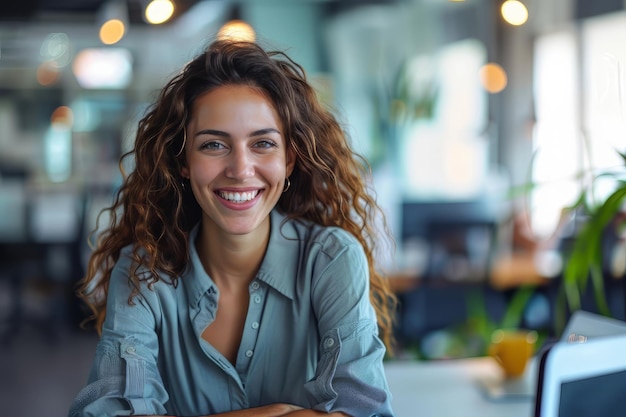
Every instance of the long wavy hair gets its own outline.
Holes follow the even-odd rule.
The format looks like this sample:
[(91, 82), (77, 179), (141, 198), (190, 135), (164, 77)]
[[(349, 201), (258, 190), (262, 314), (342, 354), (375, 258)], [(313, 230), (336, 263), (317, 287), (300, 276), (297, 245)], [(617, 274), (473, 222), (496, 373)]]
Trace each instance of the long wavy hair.
[[(370, 174), (367, 162), (351, 150), (347, 135), (329, 109), (322, 105), (301, 67), (281, 51), (266, 51), (255, 43), (224, 41), (215, 41), (167, 83), (139, 123), (134, 148), (121, 157), (120, 166), (124, 180), (111, 205), (101, 213), (109, 212), (110, 224), (100, 235), (91, 255), (84, 279), (79, 283), (78, 296), (90, 307), (97, 331), (101, 332), (106, 312), (106, 299), (112, 270), (123, 247), (133, 246), (133, 267), (130, 272), (131, 283), (135, 289), (127, 302), (132, 303), (142, 280), (151, 285), (164, 278), (176, 286), (189, 261), (188, 232), (201, 218), (201, 209), (191, 193), (182, 186), (181, 169), (186, 163), (184, 153), (186, 124), (190, 121), (192, 105), (198, 97), (218, 87), (226, 85), (248, 85), (263, 92), (274, 106), (283, 124), (287, 146), (296, 154), (296, 163), (290, 179), (291, 185), (278, 202), (278, 209), (291, 219), (306, 219), (324, 226), (339, 226), (354, 235), (363, 246), (369, 263), (370, 283), (370, 298), (375, 309), (382, 339), (391, 353), (393, 335), (392, 331), (396, 300), (377, 265), (374, 254), (380, 231), (375, 226), (383, 216), (367, 179)], [(134, 157), (134, 168), (128, 175), (124, 169), (124, 160)], [(151, 274), (139, 273), (139, 268), (147, 268)]]

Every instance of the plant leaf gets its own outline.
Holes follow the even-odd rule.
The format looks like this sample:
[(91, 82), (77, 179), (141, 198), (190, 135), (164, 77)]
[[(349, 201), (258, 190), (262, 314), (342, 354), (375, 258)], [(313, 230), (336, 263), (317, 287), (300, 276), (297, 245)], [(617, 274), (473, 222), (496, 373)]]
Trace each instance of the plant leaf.
[(517, 328), (520, 326), (524, 311), (528, 302), (534, 293), (536, 287), (532, 286), (525, 286), (518, 288), (510, 300), (501, 324), (501, 328)]
[[(597, 301), (600, 295), (598, 291), (602, 289), (596, 281), (603, 279), (601, 267), (602, 263), (601, 258), (602, 253), (601, 240), (603, 232), (620, 208), (623, 201), (626, 197), (626, 185), (622, 184), (598, 207), (592, 212), (588, 220), (583, 226), (579, 232), (563, 273), (564, 287), (567, 303), (572, 311), (581, 308), (580, 293), (585, 291), (589, 277), (594, 281), (594, 289)], [(598, 272), (594, 272), (594, 268), (598, 268)], [(599, 274), (599, 278), (592, 275)], [(600, 304), (598, 308), (604, 308)]]

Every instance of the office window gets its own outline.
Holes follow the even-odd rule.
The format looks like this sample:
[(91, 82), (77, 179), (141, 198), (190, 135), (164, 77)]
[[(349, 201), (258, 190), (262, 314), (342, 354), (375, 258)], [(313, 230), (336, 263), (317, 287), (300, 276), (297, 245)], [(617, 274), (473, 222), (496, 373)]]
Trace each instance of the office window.
[(581, 164), (581, 133), (578, 114), (579, 109), (577, 73), (576, 34), (572, 29), (542, 36), (536, 40), (534, 66), (534, 89), (536, 120), (533, 139), (532, 181), (537, 185), (531, 195), (529, 208), (534, 232), (540, 236), (549, 235), (554, 229), (562, 208), (574, 203), (580, 192), (580, 185), (576, 178)]
[[(597, 174), (608, 171), (623, 170), (624, 163), (617, 151), (626, 152), (626, 41), (626, 13), (622, 12), (586, 20), (582, 26), (583, 88), (583, 121), (588, 138), (584, 143), (586, 153), (583, 162), (585, 167)], [(615, 178), (601, 177), (594, 182), (594, 197), (603, 199), (615, 189)]]
[(601, 173), (624, 168), (617, 151), (626, 152), (626, 45), (623, 41), (626, 37), (626, 13), (620, 12), (584, 20), (578, 29), (573, 28), (537, 37), (535, 45), (535, 65), (534, 69), (536, 122), (533, 143), (535, 154), (532, 169), (532, 180), (540, 186), (531, 194), (532, 225), (538, 235), (549, 235), (556, 225), (561, 209), (574, 203), (583, 188), (594, 184), (593, 195), (598, 198), (605, 198), (615, 188), (615, 179), (608, 177), (596, 177)]
[[(484, 185), (489, 164), (488, 157), (488, 141), (484, 134), (486, 122), (486, 93), (481, 87), (478, 81), (479, 68), (486, 62), (486, 52), (483, 44), (479, 41), (471, 39), (449, 44), (439, 50), (436, 54), (425, 56), (416, 56), (413, 62), (415, 69), (412, 73), (416, 76), (426, 73), (433, 74), (430, 80), (438, 90), (432, 118), (417, 120), (401, 138), (401, 168), (405, 182), (405, 194), (408, 198), (421, 199), (462, 199), (480, 194)], [(425, 67), (431, 70), (425, 72)]]

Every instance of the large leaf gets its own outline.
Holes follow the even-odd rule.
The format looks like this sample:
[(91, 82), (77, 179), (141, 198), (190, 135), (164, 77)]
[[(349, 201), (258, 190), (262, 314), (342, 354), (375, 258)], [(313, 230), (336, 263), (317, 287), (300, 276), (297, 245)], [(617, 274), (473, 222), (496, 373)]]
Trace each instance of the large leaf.
[(621, 182), (619, 187), (600, 205), (594, 209), (578, 234), (566, 265), (563, 276), (565, 294), (569, 308), (573, 311), (581, 308), (581, 299), (580, 295), (587, 287), (589, 280), (591, 278), (599, 311), (606, 315), (610, 314), (604, 295), (604, 290), (602, 268), (602, 253), (601, 240), (606, 227), (620, 209), (626, 196), (626, 183)]

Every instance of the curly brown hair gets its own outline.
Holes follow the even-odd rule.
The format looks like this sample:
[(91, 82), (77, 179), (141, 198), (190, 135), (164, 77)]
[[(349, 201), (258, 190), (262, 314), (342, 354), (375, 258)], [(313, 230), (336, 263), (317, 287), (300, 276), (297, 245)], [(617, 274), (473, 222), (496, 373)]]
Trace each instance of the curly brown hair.
[[(369, 168), (366, 160), (352, 151), (346, 133), (328, 108), (321, 104), (302, 67), (281, 51), (266, 51), (256, 43), (215, 41), (194, 59), (161, 90), (157, 99), (139, 123), (134, 148), (122, 156), (119, 166), (125, 178), (110, 207), (104, 210), (112, 217), (109, 226), (100, 236), (89, 261), (86, 275), (79, 285), (78, 294), (92, 311), (97, 330), (101, 331), (106, 311), (106, 299), (111, 273), (123, 247), (133, 246), (133, 268), (130, 272), (130, 279), (135, 289), (128, 301), (132, 304), (141, 280), (151, 285), (166, 274), (175, 286), (189, 261), (188, 232), (200, 220), (201, 210), (191, 193), (184, 190), (181, 179), (181, 169), (184, 165), (185, 127), (189, 121), (192, 104), (201, 95), (222, 85), (249, 85), (263, 92), (272, 103), (283, 123), (287, 145), (296, 154), (296, 163), (290, 179), (292, 185), (280, 198), (277, 208), (289, 218), (306, 219), (324, 226), (339, 226), (354, 235), (363, 246), (369, 263), (370, 281), (370, 297), (376, 311), (382, 339), (391, 353), (396, 298), (389, 289), (387, 281), (377, 267), (374, 252), (379, 235), (375, 227), (376, 220), (384, 217), (368, 184)], [(127, 175), (123, 167), (125, 160), (134, 157), (134, 169)], [(148, 269), (152, 274), (138, 274), (139, 267)]]

